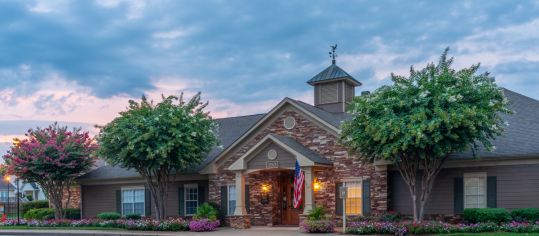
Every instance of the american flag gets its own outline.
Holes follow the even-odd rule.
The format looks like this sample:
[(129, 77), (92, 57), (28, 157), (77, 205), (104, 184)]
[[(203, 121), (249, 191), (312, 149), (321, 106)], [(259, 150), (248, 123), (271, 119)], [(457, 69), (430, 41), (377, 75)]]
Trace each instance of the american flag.
[(298, 161), (296, 161), (295, 163), (295, 167), (294, 186), (294, 195), (293, 204), (294, 208), (299, 208), (301, 204), (302, 200), (302, 191), (304, 184), (305, 176), (303, 171), (301, 171)]

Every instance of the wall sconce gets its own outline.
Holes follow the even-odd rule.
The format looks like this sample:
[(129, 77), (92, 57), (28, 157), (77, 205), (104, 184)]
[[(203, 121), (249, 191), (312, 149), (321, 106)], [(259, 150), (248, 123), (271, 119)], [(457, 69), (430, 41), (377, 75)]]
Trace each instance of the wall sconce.
[(315, 191), (319, 191), (322, 187), (322, 184), (318, 181), (315, 179), (313, 184), (313, 188)]
[(263, 184), (261, 190), (262, 190), (262, 194), (261, 203), (265, 205), (269, 203), (269, 194), (271, 186), (267, 184)]

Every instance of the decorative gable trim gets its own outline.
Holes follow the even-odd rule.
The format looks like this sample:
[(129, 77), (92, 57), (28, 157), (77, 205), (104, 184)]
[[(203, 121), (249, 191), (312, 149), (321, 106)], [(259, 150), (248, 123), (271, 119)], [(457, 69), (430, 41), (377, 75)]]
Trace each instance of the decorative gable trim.
[(233, 150), (248, 137), (260, 127), (265, 124), (273, 118), (283, 108), (288, 105), (294, 108), (311, 119), (315, 121), (320, 124), (324, 128), (337, 136), (340, 134), (340, 129), (334, 126), (312, 113), (297, 104), (297, 102), (287, 97), (285, 98), (278, 104), (269, 112), (262, 118), (257, 122), (235, 141), (218, 155), (215, 159), (202, 169), (199, 173), (204, 174), (211, 174), (217, 172), (216, 167), (216, 163), (222, 159), (225, 156), (232, 150)]

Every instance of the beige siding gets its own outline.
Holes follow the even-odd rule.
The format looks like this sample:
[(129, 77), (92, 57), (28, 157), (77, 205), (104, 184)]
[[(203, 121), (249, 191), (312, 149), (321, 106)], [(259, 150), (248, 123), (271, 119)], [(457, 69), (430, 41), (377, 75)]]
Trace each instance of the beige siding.
[(271, 143), (256, 154), (247, 164), (248, 169), (265, 169), (268, 161), (267, 154), (270, 149), (274, 149), (277, 153), (277, 158), (274, 160), (277, 161), (280, 168), (290, 168), (295, 166), (295, 157), (291, 153), (287, 151), (275, 144)]
[[(539, 164), (534, 165), (513, 165), (482, 167), (458, 168), (451, 168), (442, 170), (436, 180), (431, 197), (427, 205), (426, 214), (453, 214), (454, 194), (453, 184), (456, 177), (463, 177), (463, 173), (472, 172), (486, 172), (488, 176), (497, 176), (497, 207), (511, 209), (517, 208), (532, 207), (539, 208)], [(399, 212), (406, 214), (411, 214), (411, 200), (409, 190), (398, 172), (392, 170), (389, 174), (390, 204), (390, 209)]]

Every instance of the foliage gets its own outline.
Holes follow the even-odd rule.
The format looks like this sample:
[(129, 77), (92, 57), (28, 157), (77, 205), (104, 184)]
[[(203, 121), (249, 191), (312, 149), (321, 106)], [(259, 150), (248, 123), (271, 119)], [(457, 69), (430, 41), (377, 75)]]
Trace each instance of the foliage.
[(0, 176), (2, 176), (2, 177), (6, 175), (8, 172), (8, 167), (4, 164), (0, 164)]
[(130, 99), (128, 110), (121, 112), (119, 116), (102, 128), (98, 137), (100, 145), (98, 154), (110, 164), (130, 169), (134, 169), (144, 177), (150, 191), (156, 212), (157, 219), (163, 219), (166, 215), (166, 208), (165, 203), (168, 196), (167, 189), (173, 177), (171, 173), (179, 173), (191, 169), (200, 164), (206, 155), (217, 143), (215, 132), (216, 126), (209, 114), (203, 111), (207, 104), (200, 103), (200, 92), (186, 102), (183, 98), (183, 94), (179, 97), (173, 96), (163, 97), (161, 102), (154, 105), (153, 101), (148, 101), (144, 95), (139, 103)]
[(31, 129), (25, 134), (25, 138), (21, 140), (17, 140), (17, 144), (13, 145), (4, 158), (8, 166), (8, 171), (13, 174), (18, 176), (27, 182), (36, 182), (41, 186), (51, 202), (52, 206), (55, 210), (55, 218), (59, 219), (64, 217), (64, 213), (63, 209), (69, 205), (69, 200), (63, 203), (64, 192), (71, 193), (70, 187), (78, 176), (90, 170), (94, 163), (95, 159), (92, 154), (98, 147), (89, 136), (89, 132), (82, 132), (80, 128), (75, 128), (69, 131), (67, 126), (59, 126), (56, 122), (46, 128), (41, 128)]
[[(24, 218), (27, 219), (46, 220), (55, 218), (55, 210), (52, 208), (36, 208), (34, 209), (30, 209), (25, 213), (23, 215)], [(80, 209), (74, 208), (64, 208), (66, 209), (62, 209), (64, 216), (65, 214), (65, 219), (72, 219), (70, 220), (80, 219)]]
[(334, 232), (335, 226), (336, 226), (334, 221), (328, 220), (316, 220), (306, 219), (300, 223), (300, 230), (307, 233), (329, 233)]
[(380, 221), (387, 222), (396, 222), (401, 220), (402, 218), (402, 216), (395, 212), (385, 212), (377, 216), (378, 217)]
[(325, 208), (324, 208), (321, 206), (316, 206), (308, 212), (307, 219), (312, 221), (323, 220), (327, 219), (326, 212)]
[(539, 233), (539, 222), (531, 223), (524, 223), (514, 222), (499, 224), (488, 222), (490, 223), (464, 224), (451, 224), (435, 221), (428, 221), (419, 223), (399, 222), (378, 222), (360, 221), (358, 222), (351, 222), (347, 227), (347, 233), (352, 234), (379, 234), (410, 235), (429, 234), (427, 235), (440, 234), (467, 233), (502, 232), (521, 233)]
[(208, 202), (208, 204), (214, 208), (217, 212), (217, 219), (222, 220), (224, 220), (226, 216), (225, 212), (222, 211), (221, 208), (220, 204), (213, 202)]
[(76, 220), (80, 219), (81, 217), (81, 213), (80, 209), (76, 208), (66, 208), (64, 209), (65, 213), (65, 219)]
[(27, 212), (28, 210), (32, 209), (49, 208), (49, 204), (48, 200), (39, 200), (35, 201), (25, 202), (21, 203), (21, 213), (23, 214)]
[(468, 222), (473, 223), (478, 223), (489, 222), (498, 223), (507, 222), (511, 220), (511, 216), (507, 210), (502, 208), (471, 208), (467, 209), (464, 209), (463, 215), (463, 219)]
[[(349, 108), (353, 118), (342, 125), (341, 142), (364, 161), (387, 160), (395, 164), (409, 188), (412, 198), (414, 221), (422, 220), (424, 209), (435, 179), (447, 157), (452, 153), (469, 150), (474, 150), (481, 145), (488, 150), (494, 149), (491, 140), (502, 133), (505, 125), (501, 115), (511, 113), (507, 107), (507, 101), (503, 94), (503, 90), (496, 85), (492, 76), (487, 72), (478, 75), (479, 64), (459, 70), (452, 69), (453, 58), (448, 59), (446, 48), (437, 65), (430, 63), (425, 69), (415, 70), (412, 66), (409, 77), (390, 75), (394, 84), (381, 87), (371, 94), (355, 97)], [(417, 178), (418, 173), (423, 176)]]
[(512, 217), (514, 221), (521, 222), (535, 222), (539, 220), (539, 209), (537, 208), (521, 208), (519, 209), (513, 209), (511, 212), (511, 217)]
[(125, 219), (136, 220), (140, 220), (142, 218), (140, 214), (127, 214), (125, 217)]
[[(132, 230), (157, 231), (188, 231), (188, 222), (183, 219), (177, 218), (170, 218), (162, 221), (153, 220), (149, 219), (131, 220), (120, 219), (116, 220), (87, 219), (77, 220), (68, 220), (64, 219), (60, 220), (21, 220), (18, 225), (25, 225), (29, 227), (71, 227), (76, 228), (87, 227), (110, 228), (114, 228)], [(9, 219), (0, 224), (0, 226), (16, 226), (18, 221)]]
[(195, 215), (192, 217), (195, 219), (209, 219), (210, 221), (214, 221), (218, 219), (218, 211), (211, 205), (207, 203), (204, 203), (197, 207)]
[(205, 218), (201, 219), (194, 219), (189, 222), (189, 230), (194, 232), (198, 232), (215, 231), (220, 224), (219, 220), (212, 220)]
[(119, 213), (115, 212), (104, 212), (97, 214), (97, 216), (98, 219), (107, 220), (116, 220), (121, 218), (121, 215)]

